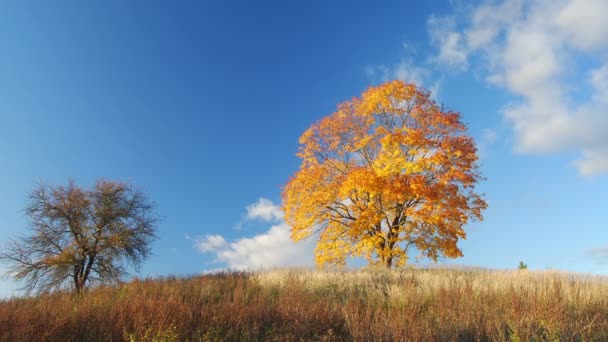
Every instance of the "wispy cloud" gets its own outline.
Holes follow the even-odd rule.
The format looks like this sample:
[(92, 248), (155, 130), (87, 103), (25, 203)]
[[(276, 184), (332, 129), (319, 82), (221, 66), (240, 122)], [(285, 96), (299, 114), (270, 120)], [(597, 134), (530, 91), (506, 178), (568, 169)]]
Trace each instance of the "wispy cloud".
[(597, 263), (604, 264), (608, 263), (608, 247), (604, 247), (602, 248), (597, 248), (591, 249), (587, 252), (587, 256), (588, 256), (595, 260)]
[(497, 133), (494, 130), (487, 128), (483, 130), (483, 141), (488, 144), (492, 144), (495, 143), (498, 137)]
[(463, 70), (468, 67), (468, 52), (463, 44), (464, 41), (463, 34), (456, 30), (456, 23), (454, 19), (450, 17), (441, 17), (431, 16), (428, 20), (428, 29), (432, 44), (438, 48), (438, 54), (430, 59), (434, 62)]
[(487, 157), (491, 146), (497, 141), (498, 135), (496, 131), (492, 129), (486, 128), (482, 130), (482, 134), (477, 143), (479, 157), (483, 160)]
[(385, 64), (365, 67), (365, 72), (369, 79), (374, 83), (380, 83), (395, 79), (404, 81), (410, 83), (414, 83), (419, 86), (423, 87), (430, 91), (433, 98), (436, 99), (439, 93), (442, 81), (441, 79), (434, 76), (432, 72), (432, 68), (429, 61), (420, 63), (416, 62), (415, 55), (415, 51), (409, 44), (403, 43), (403, 56), (399, 62), (395, 64)]

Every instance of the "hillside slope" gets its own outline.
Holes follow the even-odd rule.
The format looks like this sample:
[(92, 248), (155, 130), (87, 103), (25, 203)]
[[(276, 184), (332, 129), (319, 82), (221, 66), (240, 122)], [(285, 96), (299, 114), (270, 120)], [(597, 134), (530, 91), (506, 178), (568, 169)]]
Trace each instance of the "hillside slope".
[(0, 341), (130, 340), (144, 341), (287, 340), (362, 341), (383, 340), (434, 341), (503, 340), (577, 340), (581, 341), (608, 340), (608, 282), (606, 278), (561, 273), (441, 269), (410, 269), (397, 271), (337, 271), (279, 270), (255, 273), (220, 273), (190, 277), (137, 280), (116, 286), (93, 289), (80, 298), (61, 293), (0, 301)]

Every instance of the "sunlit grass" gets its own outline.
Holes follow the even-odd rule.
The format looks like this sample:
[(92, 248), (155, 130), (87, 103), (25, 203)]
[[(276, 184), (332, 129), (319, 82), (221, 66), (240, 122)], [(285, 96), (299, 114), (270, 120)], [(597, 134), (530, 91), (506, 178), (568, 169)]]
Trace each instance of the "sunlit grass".
[(194, 340), (343, 340), (347, 341), (382, 340), (458, 341), (481, 340), (515, 341), (570, 340), (585, 341), (608, 340), (608, 279), (604, 277), (554, 272), (503, 271), (437, 268), (433, 269), (322, 271), (302, 269), (281, 269), (250, 273), (220, 273), (189, 277), (137, 280), (117, 286), (93, 289), (80, 298), (64, 293), (0, 301), (0, 341), (33, 340)]

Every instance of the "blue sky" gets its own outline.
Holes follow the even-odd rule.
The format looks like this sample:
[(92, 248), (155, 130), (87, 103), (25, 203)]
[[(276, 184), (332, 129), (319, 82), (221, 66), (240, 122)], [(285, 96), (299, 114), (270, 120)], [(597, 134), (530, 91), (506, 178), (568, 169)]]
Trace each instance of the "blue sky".
[[(328, 2), (242, 1), (161, 3), (145, 1), (64, 2), (9, 2), (1, 4), (0, 48), (0, 243), (24, 232), (28, 222), (22, 211), (26, 193), (40, 180), (61, 184), (70, 178), (89, 186), (99, 177), (131, 181), (149, 193), (163, 219), (153, 251), (139, 275), (189, 274), (224, 267), (311, 265), (313, 242), (292, 245), (279, 208), (281, 188), (300, 165), (295, 155), (299, 135), (315, 121), (332, 112), (339, 102), (357, 95), (371, 85), (395, 78), (416, 82), (433, 91), (438, 101), (461, 112), (480, 148), (482, 171), (488, 180), (479, 185), (490, 203), (483, 222), (467, 226), (468, 239), (460, 243), (465, 257), (443, 263), (511, 269), (522, 259), (532, 268), (608, 274), (608, 136), (608, 24), (601, 15), (608, 12), (607, 0), (538, 1), (460, 1)], [(0, 284), (0, 296), (14, 294), (15, 283), (4, 279)]]

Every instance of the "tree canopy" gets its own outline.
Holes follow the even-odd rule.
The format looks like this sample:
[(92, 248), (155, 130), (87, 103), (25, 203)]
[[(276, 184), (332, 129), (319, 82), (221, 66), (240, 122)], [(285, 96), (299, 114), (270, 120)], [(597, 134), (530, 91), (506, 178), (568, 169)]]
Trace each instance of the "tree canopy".
[(0, 260), (9, 263), (9, 273), (19, 280), (24, 281), (26, 290), (44, 292), (71, 287), (79, 294), (90, 283), (110, 283), (121, 279), (127, 272), (126, 266), (129, 264), (137, 268), (150, 251), (149, 245), (154, 237), (158, 219), (153, 213), (153, 206), (145, 194), (127, 183), (99, 180), (92, 189), (85, 189), (78, 186), (72, 181), (66, 186), (39, 185), (30, 192), (25, 213), (30, 219), (30, 232), (20, 239), (11, 241), (0, 254)]
[(409, 248), (414, 247), (424, 256), (436, 260), (440, 257), (460, 257), (462, 253), (457, 243), (466, 236), (463, 226), (472, 219), (482, 220), (482, 211), (487, 205), (482, 195), (475, 192), (475, 186), (482, 178), (478, 169), (477, 149), (473, 140), (466, 132), (460, 113), (438, 106), (430, 97), (430, 93), (414, 85), (397, 80), (367, 89), (361, 96), (339, 104), (335, 112), (312, 125), (300, 138), (299, 156), (302, 161), (299, 169), (283, 189), (283, 209), (294, 241), (314, 235), (318, 237), (315, 258), (317, 264), (344, 264), (347, 256), (364, 256), (373, 264), (380, 264), (386, 267), (407, 264)]

